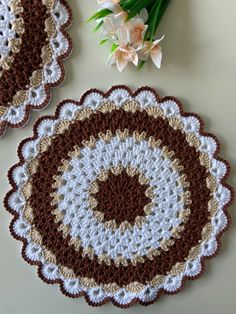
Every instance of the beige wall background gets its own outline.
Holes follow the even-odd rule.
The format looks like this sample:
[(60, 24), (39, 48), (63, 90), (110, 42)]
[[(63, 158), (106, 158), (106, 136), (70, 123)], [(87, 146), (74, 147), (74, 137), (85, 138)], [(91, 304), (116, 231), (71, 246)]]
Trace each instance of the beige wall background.
[[(17, 162), (16, 151), (18, 144), (23, 138), (31, 136), (33, 123), (40, 116), (53, 113), (58, 102), (64, 98), (79, 98), (82, 92), (91, 87), (96, 87), (106, 91), (112, 84), (128, 84), (132, 89), (146, 84), (156, 88), (161, 96), (168, 95), (173, 95), (177, 97), (184, 103), (186, 111), (193, 111), (198, 113), (205, 119), (207, 131), (215, 133), (221, 141), (222, 145), (221, 154), (231, 161), (232, 173), (229, 182), (236, 187), (235, 165), (236, 159), (236, 122), (236, 40), (235, 36), (236, 24), (236, 0), (219, 1), (215, 0), (173, 0), (160, 26), (160, 35), (167, 34), (163, 43), (164, 61), (162, 69), (158, 71), (151, 65), (146, 66), (143, 70), (138, 72), (132, 66), (121, 74), (113, 68), (109, 68), (105, 63), (108, 51), (106, 46), (98, 47), (98, 35), (91, 32), (94, 25), (86, 24), (85, 20), (97, 9), (97, 3), (93, 0), (86, 1), (68, 0), (73, 9), (74, 21), (70, 31), (74, 44), (74, 50), (72, 55), (66, 62), (67, 78), (61, 88), (53, 91), (50, 106), (42, 112), (32, 114), (28, 125), (20, 130), (8, 130), (4, 137), (0, 141), (0, 195), (1, 203), (9, 187), (7, 179), (7, 172), (10, 167)], [(83, 299), (74, 300), (64, 297), (59, 291), (58, 286), (48, 286), (36, 277), (36, 268), (25, 263), (20, 255), (21, 244), (13, 239), (8, 232), (8, 227), (11, 217), (1, 205), (0, 216), (0, 314), (42, 314), (112, 313), (119, 313), (123, 310), (114, 307), (110, 304), (99, 308), (90, 308)], [(207, 263), (206, 272), (202, 279), (187, 283), (183, 292), (175, 296), (161, 298), (157, 303), (146, 308), (139, 306), (128, 309), (126, 313), (145, 313), (177, 314), (181, 313), (195, 314), (199, 313), (208, 314), (234, 314), (236, 310), (235, 284), (236, 280), (236, 226), (234, 221), (230, 231), (223, 238), (223, 247), (219, 256)], [(232, 216), (236, 216), (232, 205), (231, 210)]]

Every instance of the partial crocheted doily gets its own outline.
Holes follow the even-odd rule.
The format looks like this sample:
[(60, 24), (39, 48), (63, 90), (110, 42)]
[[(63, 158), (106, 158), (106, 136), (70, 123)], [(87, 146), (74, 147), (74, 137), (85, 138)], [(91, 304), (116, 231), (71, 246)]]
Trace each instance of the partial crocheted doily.
[(49, 103), (50, 97), (49, 88), (61, 84), (65, 75), (62, 60), (68, 56), (72, 48), (72, 43), (65, 30), (71, 23), (72, 19), (72, 14), (70, 8), (65, 0), (0, 0), (0, 136), (4, 134), (6, 127), (20, 127), (26, 123), (31, 109), (35, 110), (43, 108)]
[(65, 100), (58, 107), (55, 116), (49, 116), (39, 119), (34, 128), (34, 136), (25, 140), (20, 144), (18, 152), (20, 161), (9, 171), (9, 179), (13, 188), (5, 197), (5, 206), (14, 216), (10, 229), (13, 236), (23, 242), (23, 258), (31, 264), (38, 265), (38, 274), (46, 283), (59, 283), (62, 292), (67, 296), (76, 297), (84, 295), (90, 305), (102, 305), (110, 300), (118, 307), (127, 307), (137, 302), (146, 305), (152, 303), (162, 294), (175, 294), (181, 290), (185, 279), (197, 279), (203, 271), (205, 259), (216, 255), (220, 245), (220, 237), (227, 228), (230, 220), (227, 208), (232, 201), (233, 191), (225, 181), (229, 171), (228, 163), (217, 156), (219, 145), (217, 139), (212, 135), (203, 132), (203, 122), (196, 114), (185, 114), (178, 100), (172, 97), (159, 98), (154, 90), (147, 87), (141, 88), (133, 93), (125, 86), (115, 86), (106, 95), (97, 89), (90, 90), (83, 95), (80, 101)]

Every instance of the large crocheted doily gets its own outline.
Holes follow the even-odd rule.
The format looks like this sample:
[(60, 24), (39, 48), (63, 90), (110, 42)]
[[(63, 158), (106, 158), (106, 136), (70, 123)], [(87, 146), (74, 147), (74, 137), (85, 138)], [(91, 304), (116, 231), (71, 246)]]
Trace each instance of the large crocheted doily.
[(133, 93), (126, 86), (115, 86), (106, 95), (98, 90), (90, 90), (83, 95), (80, 101), (65, 100), (58, 107), (55, 116), (49, 116), (39, 119), (34, 128), (34, 136), (25, 140), (20, 144), (18, 152), (20, 161), (8, 172), (12, 189), (5, 198), (5, 206), (14, 216), (10, 229), (13, 236), (23, 242), (23, 258), (31, 264), (38, 265), (38, 274), (46, 283), (59, 283), (62, 292), (67, 296), (76, 297), (84, 295), (90, 305), (100, 305), (110, 301), (120, 307), (128, 307), (136, 302), (147, 305), (153, 302), (162, 294), (174, 294), (180, 291), (185, 280), (198, 278), (202, 273), (205, 259), (216, 255), (220, 245), (220, 237), (227, 228), (230, 219), (227, 208), (232, 200), (233, 191), (225, 181), (229, 171), (228, 162), (216, 156), (219, 150), (218, 140), (212, 135), (203, 132), (203, 121), (195, 114), (186, 114), (178, 100), (172, 97), (159, 98), (155, 91), (147, 87), (141, 88)]
[(70, 8), (65, 0), (1, 0), (0, 3), (0, 137), (7, 127), (19, 127), (26, 123), (31, 109), (35, 110), (43, 108), (49, 103), (50, 97), (49, 88), (61, 84), (65, 76), (62, 60), (71, 53), (72, 44), (65, 30), (70, 24), (72, 20), (72, 16)]

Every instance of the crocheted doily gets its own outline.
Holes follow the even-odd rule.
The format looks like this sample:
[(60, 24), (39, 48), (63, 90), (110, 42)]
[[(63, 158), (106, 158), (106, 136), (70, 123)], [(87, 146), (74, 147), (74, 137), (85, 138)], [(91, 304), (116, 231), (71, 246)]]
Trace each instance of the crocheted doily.
[(98, 90), (90, 90), (83, 95), (80, 101), (65, 100), (58, 107), (55, 116), (49, 116), (39, 119), (34, 128), (34, 136), (25, 140), (20, 144), (18, 152), (20, 161), (9, 172), (9, 179), (13, 188), (5, 197), (5, 206), (14, 216), (10, 229), (13, 236), (23, 242), (22, 257), (31, 264), (38, 265), (38, 274), (46, 283), (59, 283), (62, 292), (67, 296), (76, 297), (84, 295), (90, 305), (100, 305), (110, 301), (120, 307), (128, 307), (136, 302), (147, 305), (153, 302), (162, 294), (174, 294), (180, 291), (186, 278), (195, 279), (201, 275), (204, 267), (204, 259), (215, 256), (220, 246), (220, 237), (227, 228), (230, 220), (227, 208), (232, 200), (233, 192), (231, 188), (225, 181), (229, 171), (229, 164), (215, 155), (219, 152), (219, 144), (214, 136), (203, 132), (203, 121), (195, 114), (186, 114), (178, 100), (172, 97), (159, 98), (155, 91), (147, 87), (141, 88), (133, 93), (125, 86), (115, 86), (106, 95)]
[(14, 128), (22, 126), (27, 120), (31, 109), (35, 110), (43, 108), (49, 103), (50, 97), (49, 88), (61, 84), (65, 76), (62, 60), (68, 56), (71, 51), (72, 43), (65, 30), (70, 24), (72, 20), (72, 14), (70, 8), (65, 0), (0, 0), (0, 137), (8, 126)]

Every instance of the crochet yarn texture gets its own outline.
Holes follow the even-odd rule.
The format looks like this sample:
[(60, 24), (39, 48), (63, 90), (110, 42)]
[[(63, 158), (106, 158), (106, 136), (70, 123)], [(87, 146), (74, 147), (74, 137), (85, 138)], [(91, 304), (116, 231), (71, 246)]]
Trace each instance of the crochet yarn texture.
[(95, 89), (90, 90), (83, 95), (80, 101), (66, 100), (59, 105), (54, 116), (47, 116), (39, 119), (34, 128), (34, 137), (23, 140), (18, 149), (19, 162), (9, 170), (9, 179), (13, 189), (5, 197), (5, 206), (14, 216), (10, 229), (13, 236), (23, 242), (22, 256), (31, 264), (37, 265), (39, 277), (47, 283), (58, 283), (63, 293), (70, 297), (76, 298), (83, 295), (89, 304), (95, 306), (111, 301), (118, 307), (128, 307), (137, 302), (144, 305), (152, 303), (162, 294), (175, 294), (181, 290), (186, 279), (196, 279), (203, 273), (204, 260), (216, 255), (220, 246), (220, 237), (229, 225), (230, 218), (227, 209), (233, 198), (232, 188), (225, 182), (229, 172), (228, 162), (216, 156), (219, 150), (219, 142), (214, 136), (203, 131), (203, 122), (198, 115), (185, 113), (179, 101), (172, 97), (159, 98), (153, 89), (146, 87), (141, 88), (133, 93), (125, 86), (117, 86), (112, 88), (105, 94)]
[(1, 0), (0, 3), (0, 136), (3, 135), (7, 127), (17, 128), (25, 124), (29, 116), (31, 109), (36, 110), (41, 109), (49, 103), (50, 97), (49, 87), (57, 86), (63, 82), (65, 73), (62, 60), (70, 54), (72, 47), (72, 43), (65, 30), (71, 23), (72, 19), (72, 13), (66, 1), (62, 0)]

